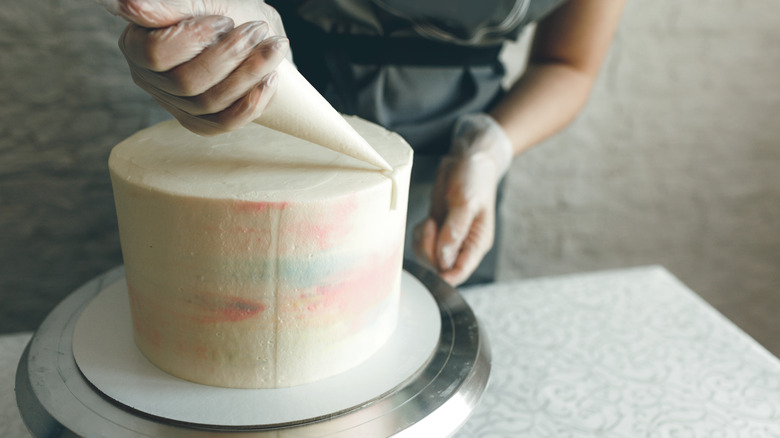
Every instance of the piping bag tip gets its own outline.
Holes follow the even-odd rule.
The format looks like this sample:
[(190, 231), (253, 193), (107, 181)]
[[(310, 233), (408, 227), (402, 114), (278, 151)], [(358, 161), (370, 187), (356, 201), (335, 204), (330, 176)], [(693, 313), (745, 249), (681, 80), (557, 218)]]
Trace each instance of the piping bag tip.
[(350, 156), (386, 171), (393, 171), (392, 166), (374, 149), (354, 129), (300, 73), (288, 60), (284, 59), (277, 68), (278, 76), (277, 90), (261, 116), (254, 122)]

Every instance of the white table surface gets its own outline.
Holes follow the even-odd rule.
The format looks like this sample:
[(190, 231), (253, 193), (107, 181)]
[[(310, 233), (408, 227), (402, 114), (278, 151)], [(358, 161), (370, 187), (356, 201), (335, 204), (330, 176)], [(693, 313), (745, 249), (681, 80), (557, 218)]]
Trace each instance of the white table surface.
[[(519, 281), (468, 289), (462, 292), (486, 329), (491, 345), (493, 364), (490, 385), (473, 415), (458, 433), (456, 438), (549, 437), (751, 437), (780, 437), (780, 361), (659, 266)], [(13, 389), (16, 365), (31, 333), (0, 336), (0, 438), (29, 437), (16, 409)]]

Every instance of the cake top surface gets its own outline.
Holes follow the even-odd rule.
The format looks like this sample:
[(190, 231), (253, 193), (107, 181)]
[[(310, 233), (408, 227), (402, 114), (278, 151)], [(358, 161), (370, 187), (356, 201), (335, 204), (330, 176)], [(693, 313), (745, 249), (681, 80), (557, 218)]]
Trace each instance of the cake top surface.
[[(288, 200), (292, 196), (301, 201), (345, 194), (380, 184), (391, 184), (388, 174), (371, 165), (298, 138), (253, 123), (239, 130), (212, 137), (203, 137), (190, 132), (174, 120), (168, 120), (138, 132), (114, 147), (109, 160), (109, 166), (114, 177), (123, 179), (138, 186), (179, 195), (214, 198), (227, 198), (271, 202)], [(400, 136), (379, 126), (356, 117), (345, 118), (395, 170), (411, 167), (412, 162), (412, 150)]]

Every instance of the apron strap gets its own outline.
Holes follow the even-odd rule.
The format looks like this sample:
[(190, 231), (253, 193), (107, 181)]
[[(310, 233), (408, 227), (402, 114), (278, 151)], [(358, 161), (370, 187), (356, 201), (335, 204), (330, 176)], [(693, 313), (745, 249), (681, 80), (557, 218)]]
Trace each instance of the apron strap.
[(328, 40), (328, 44), (342, 47), (349, 57), (353, 64), (364, 65), (440, 66), (460, 67), (465, 66), (485, 66), (497, 63), (501, 45), (482, 47), (465, 46), (441, 42), (423, 38), (409, 38), (362, 35), (347, 35), (325, 34), (323, 31), (322, 36)]
[(290, 0), (271, 0), (267, 2), (277, 9), (281, 16), (290, 41), (293, 59), (299, 70), (320, 93), (326, 96), (340, 112), (354, 115), (357, 111), (357, 86), (352, 68), (353, 65), (379, 66), (427, 66), (432, 67), (495, 66), (502, 69), (499, 55), (502, 45), (482, 47), (466, 46), (420, 38), (400, 38), (366, 35), (330, 34), (313, 24), (299, 17), (297, 13), (297, 2)]

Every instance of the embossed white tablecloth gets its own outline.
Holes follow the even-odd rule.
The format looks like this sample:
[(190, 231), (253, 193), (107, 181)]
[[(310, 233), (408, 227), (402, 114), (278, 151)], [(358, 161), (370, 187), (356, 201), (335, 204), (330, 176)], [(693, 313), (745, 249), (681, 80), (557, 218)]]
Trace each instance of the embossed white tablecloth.
[[(780, 437), (780, 362), (661, 267), (642, 268), (519, 281), (463, 290), (464, 295), (487, 330), (493, 356), (492, 380), (475, 413), (457, 434), (457, 438), (584, 437), (724, 437)], [(14, 402), (13, 385), (16, 363), (30, 334), (0, 336), (0, 438), (27, 437)]]
[(493, 356), (493, 371), (489, 388), (473, 415), (458, 434), (457, 438), (542, 437), (570, 438), (589, 437), (678, 437), (683, 438), (780, 437), (780, 361), (662, 268), (652, 267), (524, 281), (467, 290), (463, 293), (489, 334)]

